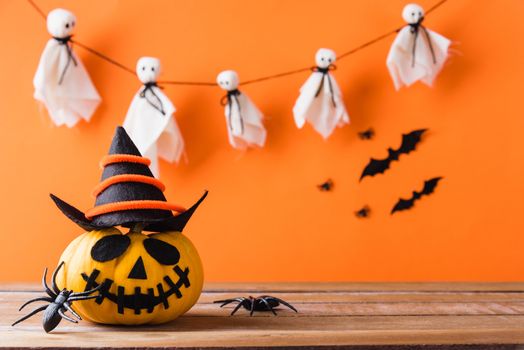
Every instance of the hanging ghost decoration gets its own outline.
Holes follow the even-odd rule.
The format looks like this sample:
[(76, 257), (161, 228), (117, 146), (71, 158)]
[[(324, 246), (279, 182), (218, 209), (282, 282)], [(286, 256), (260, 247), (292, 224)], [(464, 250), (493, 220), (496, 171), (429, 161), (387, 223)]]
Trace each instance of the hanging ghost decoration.
[(158, 156), (169, 162), (179, 162), (184, 152), (184, 140), (173, 115), (176, 109), (172, 103), (157, 84), (157, 80), (161, 68), (159, 59), (151, 57), (143, 57), (138, 60), (136, 70), (138, 78), (143, 85), (135, 95), (128, 110), (123, 126), (143, 155), (151, 160), (150, 168), (155, 176), (159, 177)]
[(237, 149), (246, 149), (254, 146), (263, 147), (265, 143), (267, 133), (263, 124), (263, 115), (248, 96), (238, 90), (239, 80), (238, 75), (235, 71), (227, 70), (220, 73), (217, 77), (217, 82), (220, 87), (227, 91), (221, 102), (225, 107), (225, 114), (230, 144)]
[(349, 123), (349, 116), (345, 107), (340, 89), (330, 71), (336, 69), (334, 63), (336, 59), (336, 53), (329, 49), (322, 48), (317, 51), (316, 56), (316, 66), (309, 78), (300, 89), (300, 94), (294, 106), (293, 111), (295, 122), (298, 128), (302, 128), (307, 121), (311, 124), (316, 131), (322, 135), (324, 139), (328, 138), (337, 126), (342, 126)]
[(54, 9), (47, 15), (47, 29), (52, 37), (48, 42), (41, 56), (37, 70), (33, 80), (34, 88), (34, 98), (43, 103), (47, 110), (53, 123), (58, 126), (65, 125), (72, 128), (81, 119), (89, 121), (96, 109), (101, 99), (79, 57), (74, 53), (71, 40), (76, 23), (76, 19), (72, 12), (62, 9)]
[(403, 8), (402, 16), (408, 25), (402, 28), (399, 32), (392, 45), (387, 58), (387, 65), (393, 80), (395, 88), (398, 90), (403, 86), (409, 86), (419, 80), (429, 86), (431, 86), (434, 80), (442, 68), (448, 56), (448, 49), (451, 42), (446, 38), (428, 29), (422, 25), (424, 18), (424, 11), (422, 7), (416, 4), (408, 4)]

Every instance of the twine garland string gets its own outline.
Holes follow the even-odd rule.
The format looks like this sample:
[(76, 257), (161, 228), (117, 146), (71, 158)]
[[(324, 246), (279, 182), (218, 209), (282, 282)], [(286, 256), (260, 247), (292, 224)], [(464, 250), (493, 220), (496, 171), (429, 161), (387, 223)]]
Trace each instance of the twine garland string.
[[(131, 74), (136, 75), (134, 70), (100, 52), (76, 40), (71, 39), (70, 42), (73, 43), (103, 60)], [(247, 85), (281, 78), (305, 72), (315, 68), (314, 66), (308, 66), (306, 67), (297, 69), (261, 77), (248, 80), (240, 83), (239, 85)], [(374, 44), (400, 31), (406, 25), (404, 25), (393, 30), (387, 32), (337, 56), (337, 60), (342, 59), (358, 52), (373, 44)], [(158, 83), (166, 85), (195, 86), (216, 86), (216, 82), (179, 81), (170, 80), (158, 81)], [(43, 10), (32, 0), (27, 0), (34, 10), (46, 21), (47, 16)], [(441, 0), (428, 9), (425, 13), (426, 16), (445, 3), (448, 0)]]

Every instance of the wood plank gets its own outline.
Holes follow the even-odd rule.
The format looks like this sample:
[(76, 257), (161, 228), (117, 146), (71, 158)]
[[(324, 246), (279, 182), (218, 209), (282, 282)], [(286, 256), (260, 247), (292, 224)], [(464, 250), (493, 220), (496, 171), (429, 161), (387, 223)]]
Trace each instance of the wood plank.
[[(470, 303), (466, 304), (460, 303), (447, 303), (443, 304), (435, 303), (431, 304), (423, 303), (415, 303), (407, 304), (403, 303), (391, 304), (374, 303), (368, 304), (319, 304), (297, 303), (293, 305), (299, 310), (299, 313), (295, 313), (282, 306), (278, 311), (279, 317), (310, 317), (333, 316), (392, 316), (437, 315), (524, 315), (524, 303)], [(210, 316), (221, 317), (228, 316), (234, 307), (228, 307), (224, 309), (218, 309), (216, 305), (208, 304), (199, 304), (187, 314), (188, 317), (197, 316)], [(240, 310), (234, 315), (246, 315), (248, 310)], [(267, 313), (263, 313), (259, 316), (263, 315), (272, 317), (272, 315)]]
[[(524, 315), (455, 315), (373, 316), (343, 316), (285, 317), (273, 316), (267, 313), (251, 317), (246, 313), (232, 317), (219, 317), (207, 316), (195, 317), (183, 316), (169, 323), (158, 325), (145, 325), (137, 327), (123, 327), (107, 325), (101, 325), (85, 321), (77, 325), (61, 322), (60, 330), (74, 331), (75, 329), (100, 332), (121, 331), (126, 333), (136, 331), (160, 332), (169, 331), (192, 331), (203, 332), (220, 330), (225, 331), (255, 330), (264, 331), (284, 330), (302, 332), (315, 330), (320, 331), (388, 330), (412, 330), (493, 329), (524, 329)], [(11, 322), (3, 319), (0, 325), (0, 332), (33, 330), (41, 333), (41, 318), (35, 318), (14, 327), (9, 326)]]
[(160, 346), (165, 347), (184, 346), (199, 347), (214, 346), (229, 347), (255, 345), (259, 346), (324, 345), (440, 344), (507, 344), (524, 343), (523, 316), (476, 316), (470, 317), (462, 316), (418, 317), (322, 317), (320, 323), (318, 318), (293, 319), (289, 318), (254, 317), (215, 318), (211, 317), (194, 318), (184, 317), (166, 325), (137, 327), (103, 327), (86, 323), (76, 327), (65, 325), (52, 334), (45, 335), (38, 325), (26, 325), (21, 328), (14, 329), (10, 327), (0, 326), (2, 336), (2, 346), (21, 346), (29, 344), (37, 344), (41, 347), (79, 346), (86, 345), (93, 347), (149, 347)]
[[(495, 301), (473, 302), (466, 301), (452, 302), (443, 302), (433, 300), (430, 302), (332, 302), (320, 299), (318, 295), (312, 295), (310, 300), (296, 302), (292, 299), (288, 299), (300, 312), (296, 314), (285, 307), (280, 307), (279, 317), (314, 317), (330, 315), (347, 316), (382, 315), (386, 316), (403, 315), (524, 315), (524, 297), (517, 301)], [(25, 314), (17, 311), (18, 307), (28, 300), (34, 298), (40, 294), (23, 292), (9, 297), (5, 294), (0, 296), (0, 314), (9, 319), (14, 320)], [(221, 310), (218, 304), (200, 301), (197, 305), (185, 315), (189, 317), (198, 317), (202, 316), (223, 317), (228, 316), (234, 306), (227, 306)], [(240, 309), (236, 315), (244, 315), (247, 311)], [(205, 293), (201, 299), (209, 299)], [(35, 303), (35, 307), (39, 304)]]
[[(299, 334), (277, 330), (271, 333), (257, 332), (237, 332), (236, 334), (211, 331), (204, 337), (193, 332), (165, 333), (133, 332), (126, 334), (115, 332), (108, 332), (94, 335), (90, 333), (60, 334), (56, 333), (45, 337), (27, 332), (13, 335), (0, 346), (15, 348), (24, 348), (29, 344), (35, 344), (35, 348), (41, 349), (46, 348), (58, 349), (67, 348), (119, 348), (136, 349), (171, 348), (198, 349), (205, 348), (220, 349), (238, 347), (246, 349), (258, 349), (272, 347), (296, 348), (302, 346), (311, 349), (316, 348), (323, 349), (327, 346), (334, 346), (347, 348), (347, 345), (403, 345), (402, 350), (407, 345), (424, 345), (420, 348), (428, 350), (428, 345), (438, 344), (440, 349), (455, 349), (459, 347), (445, 347), (441, 345), (468, 344), (476, 344), (476, 349), (487, 349), (481, 344), (492, 345), (495, 340), (500, 344), (512, 345), (523, 341), (521, 330), (494, 330), (469, 331), (460, 330), (415, 332), (411, 331), (385, 331), (377, 332), (363, 331), (343, 332), (327, 331), (313, 331)], [(496, 345), (497, 349), (508, 349)], [(521, 349), (512, 346), (508, 348)]]
[(140, 348), (169, 347), (200, 348), (248, 347), (252, 348), (305, 346), (309, 348), (330, 346), (385, 345), (419, 346), (424, 350), (428, 344), (440, 345), (490, 344), (493, 349), (513, 349), (515, 344), (524, 344), (524, 293), (513, 289), (517, 285), (471, 284), (456, 286), (441, 285), (409, 286), (401, 284), (378, 290), (371, 288), (360, 290), (349, 283), (331, 293), (313, 283), (309, 291), (304, 284), (264, 285), (255, 295), (270, 292), (293, 303), (301, 312), (297, 314), (282, 308), (277, 318), (269, 313), (258, 313), (253, 317), (248, 316), (246, 310), (240, 310), (237, 315), (230, 317), (231, 308), (220, 309), (212, 300), (251, 293), (249, 289), (259, 284), (238, 288), (233, 285), (229, 291), (226, 284), (204, 292), (197, 305), (184, 316), (168, 324), (153, 326), (127, 327), (97, 325), (85, 321), (76, 326), (63, 321), (52, 334), (45, 334), (41, 327), (41, 317), (35, 317), (13, 328), (9, 324), (22, 315), (16, 309), (26, 300), (41, 294), (41, 292), (26, 292), (39, 289), (36, 285), (15, 286), (15, 292), (8, 292), (4, 285), (0, 296), (0, 348), (15, 347), (64, 348), (71, 347), (94, 348)]
[[(524, 293), (495, 293), (491, 292), (465, 293), (415, 293), (411, 292), (393, 293), (376, 293), (372, 292), (368, 293), (347, 292), (335, 293), (289, 293), (270, 293), (273, 295), (293, 303), (301, 302), (318, 303), (396, 303), (400, 302), (404, 303), (421, 302), (431, 303), (435, 301), (440, 302), (460, 302), (464, 303), (473, 302), (520, 302), (524, 301)], [(249, 294), (235, 292), (229, 293), (210, 293), (205, 291), (199, 299), (199, 303), (212, 303), (213, 301), (242, 296), (249, 296)], [(20, 300), (29, 299), (41, 295), (43, 292), (0, 292), (0, 301), (6, 301), (15, 299)], [(260, 295), (260, 293), (252, 293), (252, 295)]]
[[(439, 292), (429, 293), (407, 292), (384, 292), (380, 293), (372, 292), (360, 293), (360, 292), (306, 293), (299, 293), (277, 292), (270, 294), (291, 302), (308, 302), (331, 303), (365, 303), (369, 302), (388, 303), (402, 302), (406, 303), (413, 302), (487, 302), (510, 301), (520, 302), (524, 301), (524, 292), (519, 293), (493, 292), (465, 292), (445, 293)], [(257, 296), (263, 293), (247, 293), (239, 292), (225, 293), (219, 292), (213, 293), (206, 291), (200, 297), (199, 302), (204, 303), (210, 303), (216, 300), (220, 300), (242, 296), (246, 297), (250, 295)]]

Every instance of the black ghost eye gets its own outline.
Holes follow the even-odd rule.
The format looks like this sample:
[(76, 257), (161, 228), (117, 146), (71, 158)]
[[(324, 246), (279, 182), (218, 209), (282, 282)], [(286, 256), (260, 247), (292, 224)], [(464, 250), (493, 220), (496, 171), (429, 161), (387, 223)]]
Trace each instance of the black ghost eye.
[(148, 238), (143, 241), (144, 246), (149, 255), (163, 265), (173, 265), (177, 264), (180, 258), (180, 254), (177, 248), (163, 241), (156, 239), (152, 238)]
[(411, 15), (414, 16), (415, 16), (415, 13), (413, 11)]
[(228, 85), (229, 85), (229, 81), (226, 81), (225, 84)]
[(65, 26), (65, 28), (69, 28), (69, 23), (66, 23)]
[(143, 69), (141, 70), (145, 71), (146, 67), (145, 66), (141, 68)]
[(324, 58), (322, 56), (321, 61), (324, 61)]
[(91, 257), (96, 261), (100, 262), (104, 262), (112, 260), (122, 255), (126, 251), (130, 244), (130, 239), (127, 235), (116, 234), (104, 237), (95, 243), (95, 244), (91, 250)]
[(422, 16), (422, 13), (421, 12), (417, 13), (420, 15), (418, 16)]
[(153, 67), (151, 67), (151, 71), (155, 71), (155, 68)]

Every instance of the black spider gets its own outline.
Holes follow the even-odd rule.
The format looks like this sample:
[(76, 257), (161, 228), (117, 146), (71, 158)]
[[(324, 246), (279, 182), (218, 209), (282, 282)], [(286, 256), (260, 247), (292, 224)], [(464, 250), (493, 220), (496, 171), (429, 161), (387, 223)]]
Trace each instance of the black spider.
[(39, 297), (28, 301), (21, 306), (19, 310), (20, 311), (27, 305), (36, 301), (45, 301), (50, 303), (34, 310), (27, 315), (19, 319), (11, 325), (13, 326), (21, 322), (42, 311), (44, 311), (43, 320), (43, 327), (46, 332), (52, 331), (60, 322), (62, 318), (74, 323), (78, 323), (77, 320), (66, 315), (65, 312), (68, 311), (79, 320), (82, 318), (72, 309), (71, 304), (73, 301), (97, 298), (97, 295), (91, 296), (89, 295), (102, 287), (102, 285), (90, 290), (78, 293), (64, 289), (60, 291), (56, 283), (56, 277), (59, 270), (65, 264), (62, 261), (53, 273), (52, 278), (52, 291), (48, 286), (46, 280), (47, 268), (45, 268), (42, 280), (43, 287), (48, 296)]
[(277, 314), (274, 309), (275, 308), (282, 304), (286, 306), (296, 312), (298, 312), (292, 305), (285, 301), (281, 299), (272, 296), (266, 295), (255, 297), (249, 296), (248, 298), (244, 297), (240, 297), (236, 298), (221, 300), (214, 301), (214, 303), (221, 303), (220, 308), (230, 303), (234, 302), (238, 302), (237, 306), (234, 309), (231, 313), (231, 316), (235, 314), (239, 308), (243, 306), (246, 310), (250, 311), (250, 316), (252, 316), (254, 311), (271, 311), (274, 315), (278, 315)]

